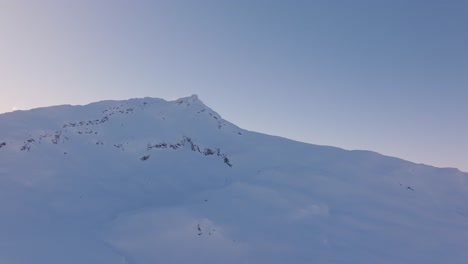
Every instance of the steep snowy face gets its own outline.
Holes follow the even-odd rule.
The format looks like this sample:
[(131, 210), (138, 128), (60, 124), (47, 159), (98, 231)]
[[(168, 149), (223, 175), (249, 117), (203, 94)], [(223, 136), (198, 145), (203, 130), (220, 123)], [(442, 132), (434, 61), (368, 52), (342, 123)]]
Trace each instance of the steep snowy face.
[[(95, 251), (96, 226), (108, 222), (122, 212), (148, 206), (174, 205), (194, 192), (225, 186), (232, 171), (232, 163), (229, 156), (236, 141), (242, 134), (241, 129), (223, 119), (215, 112), (200, 101), (196, 95), (169, 102), (159, 99), (147, 98), (124, 101), (108, 101), (95, 103), (85, 106), (61, 106), (14, 112), (0, 115), (0, 209), (5, 213), (0, 222), (0, 234), (11, 234), (2, 238), (0, 244), (6, 243), (4, 247), (0, 247), (0, 263), (55, 263), (98, 263), (102, 263), (99, 250)], [(101, 240), (103, 252), (108, 250), (108, 241)], [(61, 252), (55, 248), (67, 247), (65, 252)], [(59, 246), (57, 240), (67, 241)]]
[(0, 114), (0, 257), (0, 263), (315, 263), (463, 263), (467, 260), (468, 228), (468, 175), (455, 169), (441, 169), (413, 163), (367, 151), (348, 151), (331, 147), (311, 145), (243, 130), (227, 121), (193, 95), (173, 101), (149, 98), (99, 102), (84, 106), (59, 106)]

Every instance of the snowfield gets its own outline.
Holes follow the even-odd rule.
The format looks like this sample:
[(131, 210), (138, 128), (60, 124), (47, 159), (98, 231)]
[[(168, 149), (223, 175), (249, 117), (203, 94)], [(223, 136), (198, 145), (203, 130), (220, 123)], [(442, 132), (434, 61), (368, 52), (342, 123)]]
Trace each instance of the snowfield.
[(368, 151), (349, 151), (333, 147), (313, 145), (244, 130), (228, 122), (193, 95), (173, 101), (151, 98), (99, 102), (84, 106), (58, 106), (0, 114), (0, 264), (59, 263), (122, 263), (135, 264), (166, 263), (453, 263), (468, 263), (468, 174), (452, 168), (439, 168), (418, 164)]

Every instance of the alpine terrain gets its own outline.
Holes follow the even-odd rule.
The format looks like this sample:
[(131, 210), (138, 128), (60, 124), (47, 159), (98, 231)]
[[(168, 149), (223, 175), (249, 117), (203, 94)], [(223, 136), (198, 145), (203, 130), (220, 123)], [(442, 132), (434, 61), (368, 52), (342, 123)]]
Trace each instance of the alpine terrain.
[(333, 147), (308, 144), (245, 130), (225, 120), (193, 95), (173, 101), (152, 98), (132, 99), (125, 101), (104, 101), (82, 106), (65, 105), (0, 114), (0, 264), (61, 263), (91, 264), (113, 263), (145, 264), (162, 263), (448, 263), (468, 263), (468, 174), (452, 168), (437, 168), (367, 151), (350, 151)]

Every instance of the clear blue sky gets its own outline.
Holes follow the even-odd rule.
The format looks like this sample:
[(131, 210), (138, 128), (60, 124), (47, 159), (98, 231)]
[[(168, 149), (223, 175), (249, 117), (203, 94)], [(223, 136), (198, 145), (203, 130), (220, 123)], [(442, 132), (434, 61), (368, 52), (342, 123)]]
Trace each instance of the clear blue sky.
[(317, 144), (337, 146), (348, 149), (367, 149), (413, 161), (444, 167), (457, 167), (468, 172), (468, 1), (394, 0), (293, 1), (169, 0), (165, 1), (73, 0), (0, 0), (0, 112), (59, 104), (82, 104), (107, 99), (124, 99), (147, 96), (173, 99), (195, 93), (208, 105), (230, 121), (244, 128)]

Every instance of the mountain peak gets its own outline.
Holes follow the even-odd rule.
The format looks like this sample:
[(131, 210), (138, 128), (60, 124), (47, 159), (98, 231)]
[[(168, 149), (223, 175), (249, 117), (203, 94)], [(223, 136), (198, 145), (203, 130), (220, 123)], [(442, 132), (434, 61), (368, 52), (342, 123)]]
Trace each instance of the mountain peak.
[(203, 263), (340, 263), (347, 262), (382, 263), (382, 253), (388, 263), (464, 263), (468, 256), (464, 247), (468, 242), (468, 236), (459, 230), (468, 230), (468, 195), (467, 174), (455, 170), (439, 169), (365, 151), (348, 151), (332, 147), (313, 145), (243, 130), (223, 119), (194, 95), (170, 101), (150, 97), (118, 101), (103, 101), (82, 106), (58, 106), (0, 115), (0, 233), (9, 235), (0, 237), (0, 263), (29, 263)]
[(184, 103), (188, 105), (199, 102), (199, 103), (204, 105), (202, 101), (199, 98), (197, 94), (192, 94), (192, 95), (184, 97), (174, 100), (175, 102), (179, 104), (183, 104)]
[(198, 100), (199, 98), (197, 94), (193, 94), (187, 98), (190, 98), (188, 99), (194, 100)]

